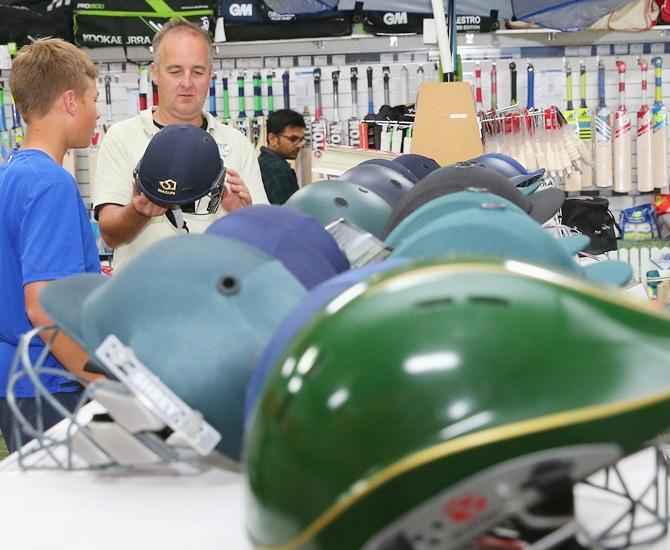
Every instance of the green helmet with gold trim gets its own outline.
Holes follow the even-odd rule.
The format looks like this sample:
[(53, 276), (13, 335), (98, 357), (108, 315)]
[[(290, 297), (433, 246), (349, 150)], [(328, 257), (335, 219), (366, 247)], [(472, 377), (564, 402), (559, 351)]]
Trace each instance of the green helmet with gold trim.
[(355, 286), (334, 300), (295, 337), (267, 379), (245, 446), (248, 533), (256, 547), (270, 549), (341, 549), (387, 550), (430, 548), (469, 548), (468, 543), (512, 515), (550, 500), (557, 479), (571, 484), (647, 445), (670, 424), (670, 319), (621, 291), (603, 291), (583, 281), (523, 263), (471, 261), (466, 263), (432, 262), (397, 269)]

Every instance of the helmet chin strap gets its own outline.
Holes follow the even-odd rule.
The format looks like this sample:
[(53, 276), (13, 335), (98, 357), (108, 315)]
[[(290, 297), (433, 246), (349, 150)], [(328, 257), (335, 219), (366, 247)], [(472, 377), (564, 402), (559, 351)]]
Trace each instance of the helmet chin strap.
[(183, 213), (181, 208), (177, 205), (167, 209), (165, 213), (166, 216), (175, 228), (184, 229), (189, 233), (189, 230), (185, 221)]

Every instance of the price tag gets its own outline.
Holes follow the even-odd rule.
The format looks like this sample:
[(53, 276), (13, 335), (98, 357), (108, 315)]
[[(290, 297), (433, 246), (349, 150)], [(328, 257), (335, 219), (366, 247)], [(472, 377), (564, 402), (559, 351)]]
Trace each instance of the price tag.
[(318, 56), (314, 56), (314, 60), (313, 62), (314, 66), (318, 67), (322, 67), (328, 65), (328, 59), (326, 55), (316, 55)]
[(628, 53), (628, 44), (623, 44), (619, 43), (621, 44), (614, 44), (613, 48), (615, 56), (616, 55), (627, 55)]
[(263, 59), (260, 57), (256, 57), (254, 58), (250, 58), (249, 61), (249, 68), (252, 69), (262, 69), (263, 67)]
[(309, 67), (313, 66), (312, 60), (312, 56), (298, 56), (298, 66), (301, 67)]
[(248, 58), (238, 58), (236, 61), (236, 67), (239, 69), (249, 69), (250, 67), (250, 59)]
[(609, 45), (597, 45), (596, 48), (596, 52), (598, 56), (607, 56), (611, 55), (611, 46)]
[(346, 56), (344, 55), (333, 55), (332, 58), (332, 64), (336, 66), (345, 65), (346, 63)]
[(278, 57), (266, 57), (264, 60), (265, 68), (277, 68), (278, 66)]
[(235, 67), (235, 59), (233, 58), (225, 58), (221, 60), (221, 65), (222, 69), (234, 69)]
[(380, 53), (380, 62), (383, 63), (391, 63), (395, 62), (394, 54), (392, 53)]
[(279, 60), (280, 67), (285, 68), (291, 68), (295, 66), (295, 64), (294, 57), (290, 56), (291, 57), (280, 57)]

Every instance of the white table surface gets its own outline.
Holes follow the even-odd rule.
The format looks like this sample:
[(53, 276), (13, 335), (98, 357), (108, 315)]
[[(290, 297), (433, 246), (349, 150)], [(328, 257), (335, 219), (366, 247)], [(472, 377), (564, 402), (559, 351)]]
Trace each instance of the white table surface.
[[(20, 550), (248, 550), (252, 548), (244, 532), (244, 502), (242, 474), (235, 471), (218, 455), (208, 457), (199, 468), (159, 466), (138, 471), (118, 470), (95, 471), (19, 470), (15, 453), (0, 463), (0, 549)], [(613, 516), (609, 499), (582, 486), (576, 490), (578, 515), (583, 525), (592, 527)], [(653, 452), (646, 450), (625, 460), (621, 467), (630, 486), (641, 487), (650, 480)], [(652, 544), (638, 547), (647, 550), (670, 550), (670, 537)]]

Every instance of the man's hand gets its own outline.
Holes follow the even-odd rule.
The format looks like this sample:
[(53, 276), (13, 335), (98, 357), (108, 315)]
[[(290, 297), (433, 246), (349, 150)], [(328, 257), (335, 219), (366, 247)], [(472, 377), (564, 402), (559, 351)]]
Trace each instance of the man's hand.
[(251, 196), (247, 187), (238, 172), (228, 167), (226, 181), (228, 185), (224, 187), (223, 196), (221, 200), (221, 206), (228, 212), (232, 212), (240, 208), (248, 206), (252, 204)]
[(137, 213), (147, 218), (156, 217), (165, 214), (167, 208), (152, 202), (138, 189), (137, 185), (135, 185), (133, 197), (131, 202)]

